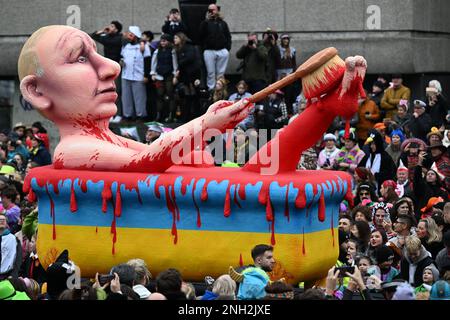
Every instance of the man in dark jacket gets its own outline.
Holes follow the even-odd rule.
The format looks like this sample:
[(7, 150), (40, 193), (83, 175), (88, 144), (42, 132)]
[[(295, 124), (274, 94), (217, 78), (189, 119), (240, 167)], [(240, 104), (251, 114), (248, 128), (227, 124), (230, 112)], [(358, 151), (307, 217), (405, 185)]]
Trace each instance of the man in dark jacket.
[(251, 32), (247, 35), (248, 42), (241, 47), (236, 53), (236, 57), (239, 59), (243, 59), (243, 68), (242, 79), (246, 82), (249, 87), (249, 91), (253, 94), (261, 90), (267, 86), (266, 69), (266, 65), (268, 57), (268, 49), (260, 42), (258, 42), (258, 38), (256, 33)]
[(427, 134), (431, 129), (431, 119), (430, 115), (425, 112), (426, 105), (423, 101), (419, 100), (414, 100), (414, 110), (413, 117), (408, 125), (411, 133), (413, 137), (418, 138), (426, 142), (427, 142)]
[(227, 24), (223, 19), (219, 11), (218, 5), (210, 4), (206, 15), (206, 19), (200, 24), (199, 31), (199, 38), (203, 41), (202, 45), (204, 50), (204, 59), (207, 71), (207, 84), (209, 91), (214, 89), (217, 78), (224, 75), (228, 63), (229, 51), (231, 48), (231, 34)]
[(180, 11), (176, 8), (174, 8), (170, 10), (169, 14), (166, 19), (164, 24), (162, 27), (162, 33), (165, 34), (170, 34), (173, 38), (177, 32), (182, 32), (185, 34), (188, 34), (187, 27), (183, 21), (181, 21)]
[[(128, 41), (121, 32), (122, 30), (122, 24), (118, 21), (112, 21), (111, 24), (102, 29), (97, 31), (90, 34), (91, 38), (100, 43), (104, 45), (104, 56), (118, 63), (120, 62), (121, 58), (121, 50), (123, 45), (128, 42)], [(118, 98), (116, 102), (118, 110), (117, 115), (122, 116), (121, 87), (121, 78), (120, 76), (115, 79), (116, 90), (118, 94)]]
[(403, 257), (400, 264), (400, 274), (401, 278), (408, 281), (408, 283), (415, 287), (420, 286), (423, 282), (422, 276), (424, 268), (432, 264), (434, 262), (430, 256), (429, 252), (425, 250), (419, 238), (415, 236), (410, 236), (406, 238), (405, 248), (404, 246), (403, 251)]
[(118, 21), (112, 21), (111, 24), (100, 30), (92, 33), (90, 35), (94, 40), (104, 45), (104, 56), (119, 63), (121, 58), (121, 50), (124, 40), (122, 33), (122, 24)]

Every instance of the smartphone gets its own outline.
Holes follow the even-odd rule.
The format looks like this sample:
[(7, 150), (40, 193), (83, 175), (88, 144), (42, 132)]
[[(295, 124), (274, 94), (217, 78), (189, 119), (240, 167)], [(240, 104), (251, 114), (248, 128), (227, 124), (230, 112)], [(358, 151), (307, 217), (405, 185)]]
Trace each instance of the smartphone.
[(99, 275), (99, 282), (101, 286), (102, 286), (111, 281), (116, 277), (113, 275), (107, 274), (105, 275)]
[(354, 273), (354, 266), (343, 266), (341, 267), (337, 267), (336, 266), (335, 271), (337, 270), (341, 271), (339, 272), (339, 276), (340, 278), (347, 277), (346, 271), (352, 274)]

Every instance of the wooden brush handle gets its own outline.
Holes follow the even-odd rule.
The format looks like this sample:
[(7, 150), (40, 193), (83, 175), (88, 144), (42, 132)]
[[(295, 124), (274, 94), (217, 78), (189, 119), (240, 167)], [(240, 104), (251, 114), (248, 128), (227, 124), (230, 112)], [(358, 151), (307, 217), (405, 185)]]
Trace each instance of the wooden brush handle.
[(301, 65), (297, 69), (296, 71), (288, 75), (282, 79), (272, 84), (260, 91), (252, 95), (249, 99), (252, 103), (258, 102), (264, 99), (269, 95), (277, 90), (282, 88), (309, 74), (317, 69), (331, 59), (338, 53), (337, 49), (333, 47), (329, 47), (317, 53), (311, 57)]

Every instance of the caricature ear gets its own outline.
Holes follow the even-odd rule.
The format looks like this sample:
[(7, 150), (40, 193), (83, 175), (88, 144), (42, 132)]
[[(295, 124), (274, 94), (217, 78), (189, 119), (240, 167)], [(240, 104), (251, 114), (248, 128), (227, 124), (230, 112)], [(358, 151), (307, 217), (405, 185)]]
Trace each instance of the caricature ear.
[(38, 91), (37, 84), (38, 78), (34, 75), (28, 75), (23, 78), (20, 84), (20, 90), (25, 100), (32, 104), (33, 107), (39, 111), (44, 111), (50, 108), (51, 104), (50, 99)]

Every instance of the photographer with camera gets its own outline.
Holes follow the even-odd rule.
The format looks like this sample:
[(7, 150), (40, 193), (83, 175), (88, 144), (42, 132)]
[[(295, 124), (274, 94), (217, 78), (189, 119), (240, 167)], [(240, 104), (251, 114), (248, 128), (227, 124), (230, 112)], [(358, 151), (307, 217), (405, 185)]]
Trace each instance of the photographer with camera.
[(263, 42), (268, 51), (268, 57), (266, 69), (266, 77), (269, 84), (273, 83), (277, 81), (277, 71), (281, 64), (281, 55), (280, 50), (277, 44), (278, 36), (277, 32), (271, 29), (272, 28), (267, 28), (263, 35)]
[(162, 27), (162, 33), (166, 34), (170, 34), (173, 38), (177, 33), (181, 32), (185, 34), (188, 34), (187, 26), (181, 20), (181, 16), (179, 10), (176, 8), (172, 8), (169, 13), (169, 14), (166, 18), (164, 25)]
[(204, 60), (207, 71), (207, 86), (210, 91), (214, 90), (216, 79), (224, 75), (228, 62), (229, 56), (229, 52), (231, 48), (231, 34), (228, 27), (221, 14), (219, 7), (215, 4), (209, 4), (205, 20), (200, 24), (199, 31), (199, 38), (202, 42)]
[(250, 32), (247, 36), (247, 43), (242, 46), (236, 53), (236, 57), (243, 60), (242, 65), (243, 72), (242, 73), (242, 78), (248, 85), (250, 93), (255, 93), (261, 90), (267, 86), (266, 69), (266, 65), (268, 58), (268, 49), (259, 41), (256, 33)]
[(431, 80), (426, 90), (427, 102), (426, 112), (430, 115), (431, 119), (431, 125), (435, 127), (440, 128), (445, 124), (445, 120), (449, 110), (448, 102), (445, 98), (442, 93), (442, 87), (439, 81), (435, 80)]

